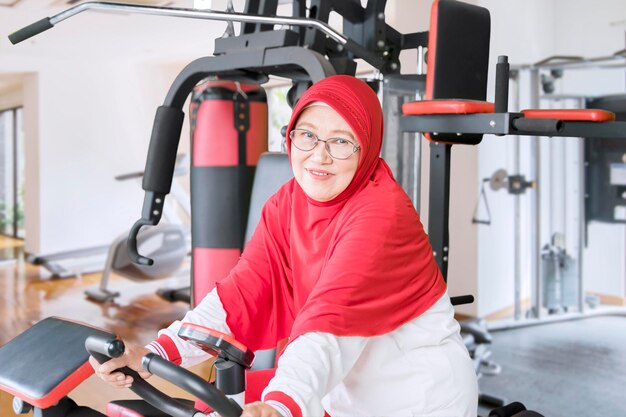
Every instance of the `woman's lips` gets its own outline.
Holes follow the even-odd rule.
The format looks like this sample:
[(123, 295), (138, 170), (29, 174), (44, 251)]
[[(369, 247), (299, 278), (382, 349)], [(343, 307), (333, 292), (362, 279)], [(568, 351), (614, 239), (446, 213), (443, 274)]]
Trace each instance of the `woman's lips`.
[(310, 175), (313, 179), (320, 180), (322, 180), (330, 178), (333, 174), (327, 171), (309, 168), (305, 170), (310, 174)]

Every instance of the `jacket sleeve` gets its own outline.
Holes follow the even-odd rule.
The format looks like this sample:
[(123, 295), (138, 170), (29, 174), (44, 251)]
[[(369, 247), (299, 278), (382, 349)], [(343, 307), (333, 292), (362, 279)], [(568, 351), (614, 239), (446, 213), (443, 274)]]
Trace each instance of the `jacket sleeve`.
[(279, 360), (276, 374), (263, 393), (263, 401), (271, 405), (286, 417), (320, 417), (324, 415), (322, 400), (325, 395), (342, 381), (354, 365), (366, 346), (368, 338), (356, 336), (336, 336), (329, 333), (313, 332), (304, 334), (289, 344)]
[(177, 336), (182, 323), (193, 323), (219, 331), (226, 334), (232, 334), (226, 322), (226, 313), (223, 307), (216, 290), (214, 289), (202, 300), (200, 304), (186, 314), (182, 320), (176, 321), (166, 328), (159, 331), (157, 340), (150, 343), (146, 346), (153, 352), (175, 363), (185, 367), (189, 367), (208, 359), (210, 355)]

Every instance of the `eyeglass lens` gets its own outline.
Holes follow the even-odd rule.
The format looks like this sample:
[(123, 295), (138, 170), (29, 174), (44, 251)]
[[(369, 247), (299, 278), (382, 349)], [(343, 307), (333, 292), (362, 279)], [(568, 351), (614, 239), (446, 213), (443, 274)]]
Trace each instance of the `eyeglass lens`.
[(290, 137), (294, 145), (299, 149), (303, 151), (309, 151), (315, 148), (318, 141), (325, 142), (326, 149), (333, 158), (341, 159), (345, 159), (349, 157), (359, 149), (348, 139), (338, 137), (326, 139), (325, 141), (320, 139), (313, 133), (305, 129), (295, 129), (290, 132)]

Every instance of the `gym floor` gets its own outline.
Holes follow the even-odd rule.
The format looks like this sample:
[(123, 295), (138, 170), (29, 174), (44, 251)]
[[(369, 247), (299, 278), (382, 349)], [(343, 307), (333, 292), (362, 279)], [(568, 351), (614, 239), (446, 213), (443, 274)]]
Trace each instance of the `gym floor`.
[[(492, 395), (505, 397), (509, 401), (518, 400), (548, 417), (626, 416), (626, 408), (623, 404), (623, 390), (626, 385), (626, 316), (608, 316), (494, 332), (493, 359), (502, 366), (502, 373), (494, 377), (485, 376), (480, 380), (481, 391)], [(65, 279), (50, 279), (45, 270), (24, 262), (21, 242), (0, 236), (0, 346), (38, 321), (51, 315), (77, 319), (112, 331), (124, 338), (142, 344), (152, 340), (157, 330), (184, 315), (188, 305), (181, 303), (167, 303), (153, 293), (165, 284), (165, 280), (148, 283), (135, 283), (124, 279), (113, 277), (111, 284), (114, 289), (121, 290), (122, 294), (114, 303), (103, 305), (88, 301), (83, 294), (84, 290), (99, 283), (99, 273)], [(107, 402), (116, 399), (137, 398), (128, 390), (117, 390), (109, 387), (92, 376), (72, 392), (71, 397), (81, 404), (103, 411)], [(7, 416), (13, 415), (10, 395), (0, 391), (0, 415)], [(156, 381), (156, 385), (176, 395), (189, 398), (185, 394), (161, 381)], [(208, 363), (193, 369), (205, 378), (211, 369)], [(480, 415), (488, 415), (488, 410), (481, 408)]]
[(606, 315), (529, 327), (493, 332), (492, 359), (503, 366), (501, 374), (492, 377), (484, 376), (479, 384), (483, 392), (492, 395), (522, 402), (530, 409), (540, 412), (547, 417), (574, 416), (586, 417), (595, 416), (626, 416), (626, 406), (624, 402), (624, 389), (626, 385), (626, 316)]

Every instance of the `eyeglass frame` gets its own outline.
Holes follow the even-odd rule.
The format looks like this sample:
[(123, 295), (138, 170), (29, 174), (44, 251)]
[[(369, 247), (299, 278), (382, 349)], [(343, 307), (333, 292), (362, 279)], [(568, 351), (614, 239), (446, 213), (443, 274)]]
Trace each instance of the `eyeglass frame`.
[[(361, 149), (360, 145), (355, 145), (351, 140), (341, 137), (332, 137), (325, 140), (322, 139), (316, 134), (307, 129), (295, 128), (290, 131), (288, 135), (292, 144), (299, 150), (303, 152), (309, 152), (315, 149), (319, 142), (323, 142), (326, 150), (329, 156), (334, 159), (339, 160), (346, 160), (349, 158)], [(345, 158), (339, 158), (332, 155), (327, 141), (339, 139), (344, 140), (350, 143), (353, 147), (353, 152)], [(294, 142), (292, 135), (295, 131), (300, 131), (307, 132), (312, 135), (315, 139), (312, 148), (307, 150), (299, 148)]]

